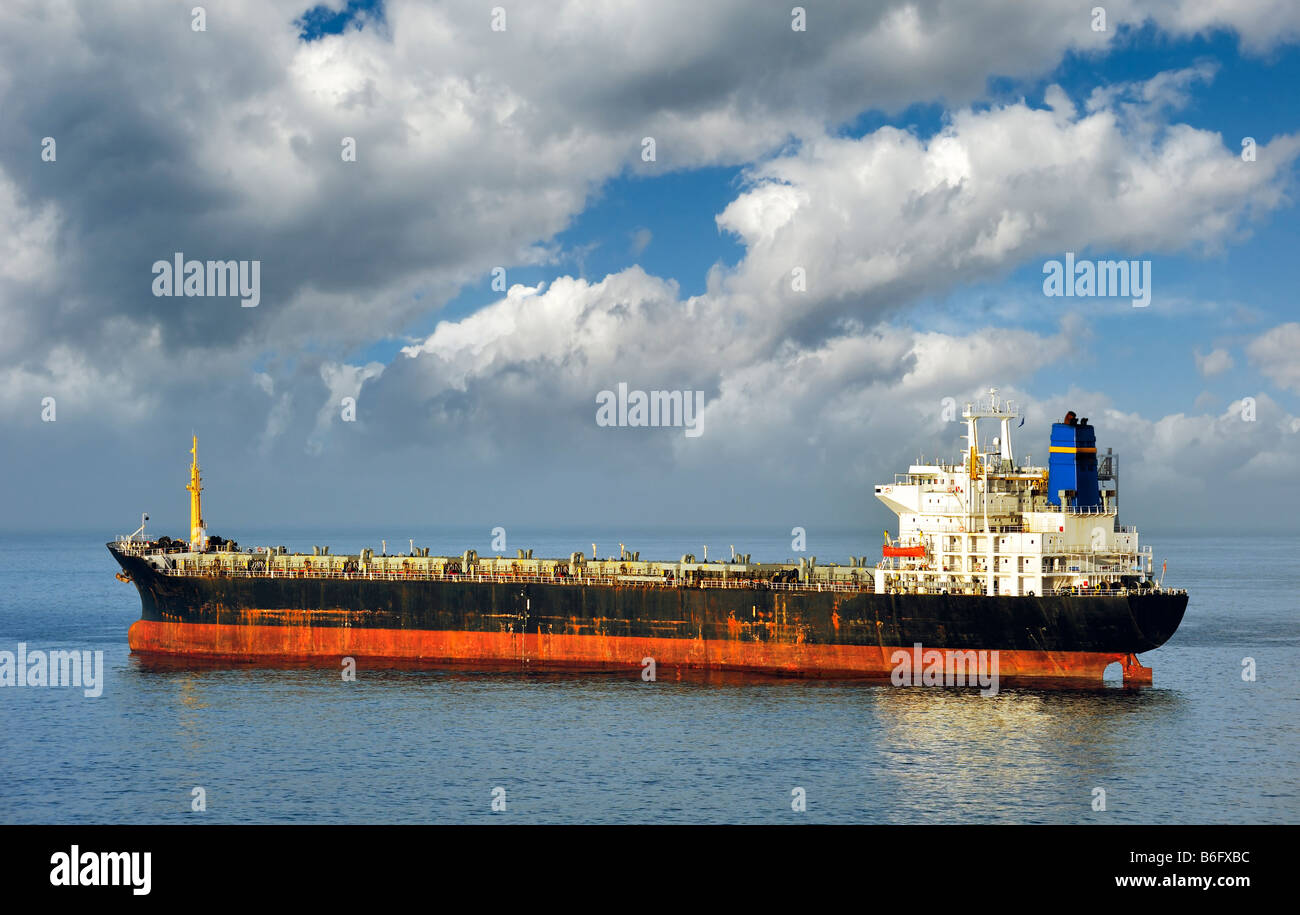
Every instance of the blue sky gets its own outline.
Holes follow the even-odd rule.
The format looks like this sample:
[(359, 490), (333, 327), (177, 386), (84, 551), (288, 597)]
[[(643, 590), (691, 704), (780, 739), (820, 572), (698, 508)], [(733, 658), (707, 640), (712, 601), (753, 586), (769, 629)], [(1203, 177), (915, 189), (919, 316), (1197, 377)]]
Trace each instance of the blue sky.
[(317, 40), (326, 35), (338, 35), (350, 28), (363, 28), (368, 21), (383, 23), (383, 0), (345, 0), (344, 4), (332, 6), (319, 5), (308, 8), (295, 23), (300, 29), (299, 36), (301, 40), (309, 42)]

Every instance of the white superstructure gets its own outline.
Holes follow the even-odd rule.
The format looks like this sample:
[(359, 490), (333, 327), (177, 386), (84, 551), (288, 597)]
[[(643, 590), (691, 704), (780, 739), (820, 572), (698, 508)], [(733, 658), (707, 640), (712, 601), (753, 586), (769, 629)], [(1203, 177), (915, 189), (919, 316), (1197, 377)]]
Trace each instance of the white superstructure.
[(875, 592), (1041, 595), (1055, 592), (1135, 587), (1150, 578), (1152, 562), (1150, 548), (1140, 548), (1136, 528), (1119, 525), (1117, 457), (1109, 451), (1098, 457), (1099, 504), (1076, 508), (1069, 498), (1059, 498), (1060, 506), (1049, 503), (1049, 470), (1017, 461), (1011, 440), (1020, 414), (991, 388), (986, 404), (967, 404), (962, 415), (967, 425), (965, 454), (958, 463), (914, 464), (891, 484), (876, 485), (875, 495), (899, 516), (899, 535), (891, 542), (886, 534), (885, 556), (875, 569)]

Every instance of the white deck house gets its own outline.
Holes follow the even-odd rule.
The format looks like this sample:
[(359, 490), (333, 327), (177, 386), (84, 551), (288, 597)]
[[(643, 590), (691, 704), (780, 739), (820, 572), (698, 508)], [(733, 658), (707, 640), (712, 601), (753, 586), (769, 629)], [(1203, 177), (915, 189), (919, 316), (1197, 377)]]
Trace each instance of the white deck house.
[[(1139, 547), (1137, 529), (1119, 525), (1117, 457), (1108, 451), (1095, 465), (1096, 497), (1049, 491), (1055, 480), (1048, 468), (1017, 464), (1012, 445), (1013, 421), (1020, 417), (1010, 403), (999, 402), (994, 388), (986, 405), (965, 407), (967, 453), (958, 464), (914, 464), (892, 484), (876, 485), (874, 494), (899, 516), (899, 539), (885, 547), (886, 556), (875, 569), (875, 592), (940, 592), (974, 594), (1039, 595), (1059, 590), (1112, 589), (1135, 585), (1151, 575), (1151, 549)], [(1092, 461), (1096, 448), (1052, 445), (1052, 450)], [(980, 440), (980, 432), (997, 423), (997, 435), (987, 442)], [(1073, 475), (1065, 481), (1076, 486)]]

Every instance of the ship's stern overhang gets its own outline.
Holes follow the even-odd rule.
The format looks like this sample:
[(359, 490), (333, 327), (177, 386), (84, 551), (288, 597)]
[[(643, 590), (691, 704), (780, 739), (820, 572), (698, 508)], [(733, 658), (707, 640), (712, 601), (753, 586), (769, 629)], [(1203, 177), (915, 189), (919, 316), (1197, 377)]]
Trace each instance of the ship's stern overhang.
[(1178, 590), (1157, 589), (1130, 593), (1128, 597), (1129, 608), (1136, 628), (1141, 635), (1143, 645), (1135, 650), (1141, 652), (1150, 651), (1166, 643), (1178, 628), (1185, 614), (1189, 598), (1186, 591)]

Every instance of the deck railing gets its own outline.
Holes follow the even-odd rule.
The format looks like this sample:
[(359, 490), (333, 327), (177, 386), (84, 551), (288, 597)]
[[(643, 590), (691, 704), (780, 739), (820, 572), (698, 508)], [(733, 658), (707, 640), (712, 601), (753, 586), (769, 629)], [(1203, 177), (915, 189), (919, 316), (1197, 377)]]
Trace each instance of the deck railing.
[(175, 577), (294, 579), (309, 580), (390, 581), (426, 581), (512, 584), (615, 585), (625, 587), (731, 589), (747, 589), (785, 591), (833, 591), (856, 592), (874, 590), (873, 580), (857, 582), (776, 582), (760, 579), (685, 579), (630, 575), (624, 576), (544, 575), (520, 573), (441, 573), (422, 570), (359, 570), (352, 572), (330, 569), (275, 569), (257, 570), (205, 567), (198, 568), (154, 568), (158, 574)]

